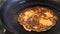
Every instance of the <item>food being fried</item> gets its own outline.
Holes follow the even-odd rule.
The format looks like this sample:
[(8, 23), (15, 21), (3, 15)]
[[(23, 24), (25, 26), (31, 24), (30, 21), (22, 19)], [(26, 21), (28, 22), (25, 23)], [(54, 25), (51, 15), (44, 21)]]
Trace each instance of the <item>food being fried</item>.
[(35, 7), (28, 8), (24, 10), (19, 14), (18, 21), (24, 28), (24, 29), (28, 31), (32, 31), (41, 32), (46, 31), (50, 29), (55, 25), (58, 18), (56, 14), (55, 12), (54, 14), (54, 11), (48, 8), (37, 6)]

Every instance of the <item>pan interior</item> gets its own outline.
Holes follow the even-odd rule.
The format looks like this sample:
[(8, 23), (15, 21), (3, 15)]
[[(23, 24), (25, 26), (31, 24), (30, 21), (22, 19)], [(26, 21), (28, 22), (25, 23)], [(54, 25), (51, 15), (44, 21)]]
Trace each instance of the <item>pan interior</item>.
[(24, 9), (20, 14), (19, 12), (18, 20), (17, 21), (23, 26), (25, 30), (29, 31), (33, 31), (40, 32), (46, 31), (50, 29), (55, 25), (57, 20), (58, 20), (58, 18), (55, 12), (52, 10), (48, 8), (39, 6), (34, 6), (36, 7), (31, 7)]

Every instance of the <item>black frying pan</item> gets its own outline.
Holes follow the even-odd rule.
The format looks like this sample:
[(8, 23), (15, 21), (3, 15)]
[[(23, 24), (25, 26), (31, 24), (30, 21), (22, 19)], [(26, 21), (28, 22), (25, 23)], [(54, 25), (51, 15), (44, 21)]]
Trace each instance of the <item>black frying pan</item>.
[[(55, 1), (54, 3), (54, 1), (46, 0), (7, 0), (2, 7), (2, 13), (1, 11), (2, 16), (1, 14), (1, 19), (3, 23), (4, 28), (8, 30), (6, 31), (8, 31), (15, 34), (60, 34), (60, 3)], [(57, 14), (58, 18), (58, 19), (55, 26), (51, 29), (45, 32), (32, 32), (34, 31), (30, 32), (26, 31), (17, 21), (18, 15), (20, 12), (23, 12), (21, 11), (27, 8), (32, 7), (34, 6), (41, 6), (49, 8), (53, 10), (55, 10), (53, 11)]]

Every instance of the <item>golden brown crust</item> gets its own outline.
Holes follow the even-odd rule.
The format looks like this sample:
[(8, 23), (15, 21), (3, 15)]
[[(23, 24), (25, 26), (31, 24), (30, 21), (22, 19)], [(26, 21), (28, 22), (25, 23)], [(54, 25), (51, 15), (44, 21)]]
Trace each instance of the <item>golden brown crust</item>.
[(33, 8), (28, 8), (23, 11), (23, 12), (19, 14), (18, 21), (25, 29), (25, 30), (30, 31), (32, 30), (33, 31), (39, 32), (46, 31), (53, 27), (56, 23), (57, 19), (57, 17), (53, 11), (53, 10), (47, 8), (41, 7), (31, 7)]

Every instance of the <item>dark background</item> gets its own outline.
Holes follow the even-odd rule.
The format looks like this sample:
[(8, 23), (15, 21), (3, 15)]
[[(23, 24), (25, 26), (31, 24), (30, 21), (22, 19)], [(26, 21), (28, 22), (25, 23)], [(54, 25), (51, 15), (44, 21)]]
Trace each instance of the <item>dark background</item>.
[[(0, 34), (2, 34), (3, 30), (3, 28), (2, 23), (0, 18)], [(2, 4), (3, 5), (6, 0), (0, 0), (0, 11), (1, 9)]]

